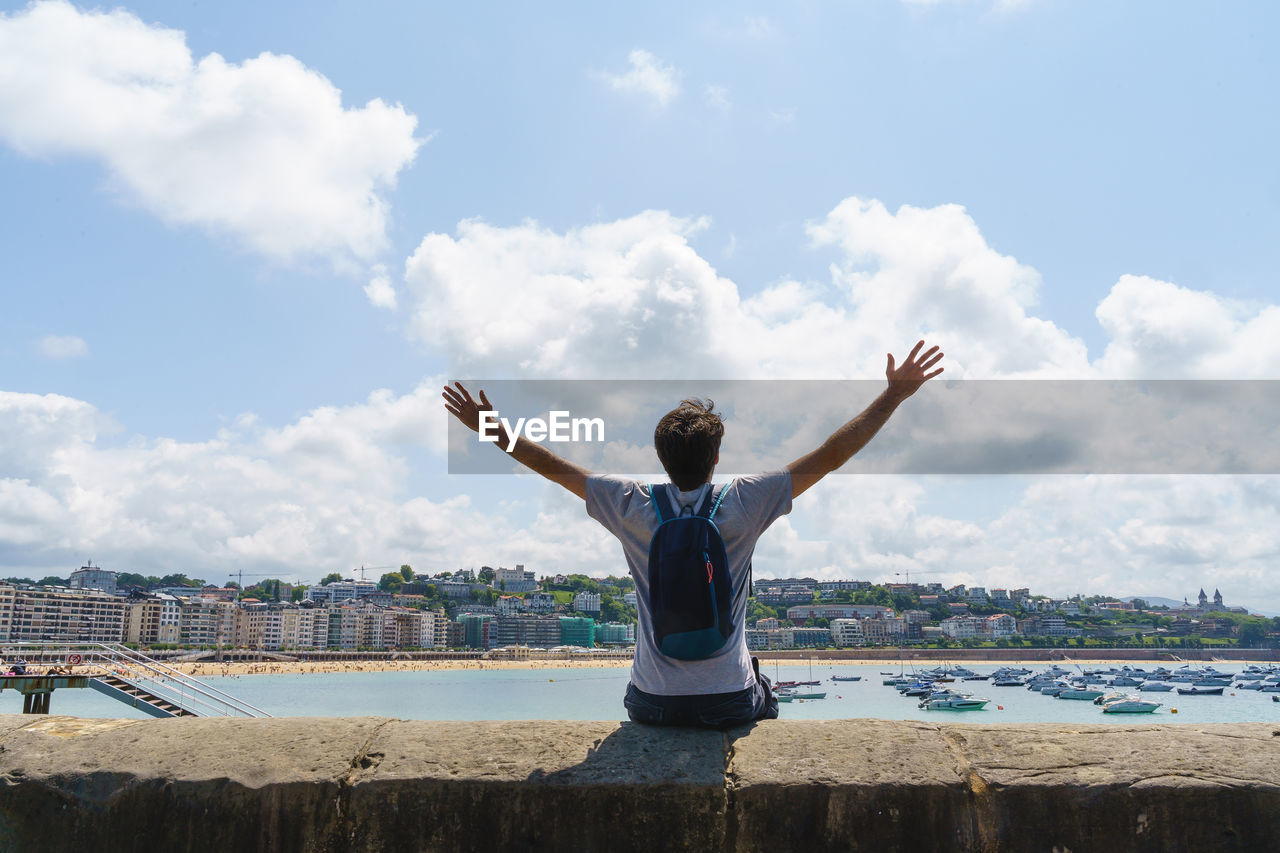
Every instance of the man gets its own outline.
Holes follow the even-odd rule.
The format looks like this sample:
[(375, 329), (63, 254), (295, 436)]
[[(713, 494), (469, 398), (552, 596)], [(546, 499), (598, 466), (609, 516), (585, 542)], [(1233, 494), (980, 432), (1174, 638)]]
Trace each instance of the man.
[[(790, 511), (793, 499), (842, 466), (870, 440), (901, 403), (944, 368), (934, 366), (944, 357), (935, 345), (926, 350), (920, 340), (900, 367), (889, 353), (886, 371), (888, 386), (874, 402), (815, 449), (779, 471), (735, 479), (717, 493), (715, 524), (724, 540), (731, 591), (733, 633), (717, 652), (698, 660), (678, 659), (661, 654), (654, 641), (648, 591), (649, 545), (660, 522), (658, 508), (665, 504), (678, 516), (684, 508), (696, 509), (706, 505), (725, 427), (709, 403), (689, 399), (663, 417), (655, 430), (655, 449), (671, 481), (656, 501), (649, 485), (614, 476), (597, 475), (520, 436), (513, 445), (504, 427), (497, 444), (522, 464), (585, 500), (587, 512), (620, 540), (636, 587), (640, 622), (631, 676), (624, 702), (632, 721), (654, 724), (707, 726), (719, 728), (777, 716), (777, 703), (745, 644), (745, 621), (751, 558), (758, 537), (780, 516)], [(444, 389), (445, 408), (472, 431), (479, 431), (481, 413), (495, 409), (481, 390), (478, 403), (460, 383)]]

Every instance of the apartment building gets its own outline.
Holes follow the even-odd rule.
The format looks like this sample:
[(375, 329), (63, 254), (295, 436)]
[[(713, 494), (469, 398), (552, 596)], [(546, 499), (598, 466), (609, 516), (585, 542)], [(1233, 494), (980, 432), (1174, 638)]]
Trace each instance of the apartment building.
[(74, 590), (67, 587), (16, 587), (6, 584), (0, 584), (7, 592), (0, 596), (0, 625), (7, 625), (8, 631), (5, 640), (11, 642), (68, 642), (72, 643), (95, 642), (118, 643), (124, 641), (130, 615), (130, 604), (128, 599), (88, 589)]
[(849, 618), (839, 618), (832, 621), (829, 627), (832, 643), (838, 647), (861, 646), (864, 642), (864, 637), (862, 629), (862, 620)]
[(561, 644), (561, 623), (558, 617), (527, 614), (497, 616), (490, 629), (490, 640), (493, 647), (515, 646), (514, 645), (548, 649)]
[(143, 597), (129, 599), (129, 617), (125, 638), (127, 642), (149, 645), (164, 644), (177, 644), (180, 640), (180, 628), (182, 608), (181, 600), (172, 595), (160, 593)]
[(537, 589), (538, 585), (535, 579), (534, 572), (525, 570), (523, 564), (517, 564), (514, 569), (499, 568), (495, 570), (492, 585), (494, 589), (498, 589), (509, 593), (530, 592)]
[(594, 593), (583, 591), (578, 593), (574, 596), (573, 603), (573, 609), (581, 612), (592, 613), (596, 613), (600, 612), (601, 606), (601, 597), (599, 593)]

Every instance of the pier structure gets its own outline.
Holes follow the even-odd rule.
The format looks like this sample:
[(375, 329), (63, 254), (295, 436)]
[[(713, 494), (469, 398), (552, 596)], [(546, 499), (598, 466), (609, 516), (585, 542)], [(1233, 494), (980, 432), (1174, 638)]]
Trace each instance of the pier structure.
[[(0, 678), (0, 692), (11, 688), (24, 696), (23, 714), (49, 714), (53, 693), (58, 689), (92, 689), (154, 717), (213, 716), (268, 717), (267, 713), (207, 683), (183, 673), (164, 663), (123, 645), (110, 643), (54, 644), (0, 644), (0, 656), (6, 663)], [(43, 673), (25, 672), (29, 669), (46, 669)], [(9, 674), (9, 666), (24, 671)]]

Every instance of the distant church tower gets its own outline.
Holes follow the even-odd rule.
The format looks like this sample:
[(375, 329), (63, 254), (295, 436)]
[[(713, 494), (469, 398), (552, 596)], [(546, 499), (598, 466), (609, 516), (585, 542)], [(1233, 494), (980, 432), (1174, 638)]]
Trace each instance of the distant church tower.
[(1198, 600), (1198, 604), (1199, 608), (1203, 610), (1207, 607), (1208, 598), (1202, 587), (1199, 593)]
[(1215, 593), (1213, 599), (1215, 608), (1223, 608), (1223, 601), (1222, 596), (1219, 590), (1215, 588)]

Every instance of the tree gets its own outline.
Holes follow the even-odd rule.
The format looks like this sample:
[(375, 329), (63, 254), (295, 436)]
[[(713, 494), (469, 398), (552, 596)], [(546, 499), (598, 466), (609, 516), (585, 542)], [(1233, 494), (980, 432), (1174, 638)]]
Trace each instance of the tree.
[(69, 582), (67, 579), (61, 578), (54, 576), (46, 576), (38, 581), (36, 585), (45, 586), (67, 586)]
[(1252, 647), (1261, 645), (1266, 635), (1266, 631), (1262, 623), (1250, 621), (1239, 626), (1238, 639), (1239, 637), (1239, 645), (1245, 647)]
[(382, 574), (378, 586), (380, 590), (395, 593), (399, 591), (404, 582), (404, 577), (399, 571)]
[(415, 573), (411, 566), (407, 564), (403, 564), (400, 568), (400, 573), (405, 582), (410, 582), (413, 580)]
[(331, 572), (324, 577), (320, 582), (320, 586), (326, 586), (332, 583), (343, 581), (343, 576), (339, 573), (335, 572)]
[(477, 576), (479, 582), (487, 584), (492, 583), (496, 573), (492, 567), (487, 566), (483, 566), (480, 570)]

